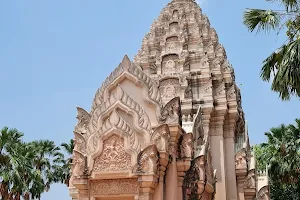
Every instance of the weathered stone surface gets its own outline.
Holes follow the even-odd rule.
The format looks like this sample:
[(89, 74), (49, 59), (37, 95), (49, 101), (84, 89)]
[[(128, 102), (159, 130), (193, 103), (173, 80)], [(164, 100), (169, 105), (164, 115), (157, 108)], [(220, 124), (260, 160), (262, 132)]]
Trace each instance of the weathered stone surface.
[(258, 198), (263, 199), (269, 198), (267, 176), (260, 180), (255, 169), (255, 159), (251, 154), (247, 127), (242, 108), (240, 91), (236, 84), (234, 71), (227, 58), (225, 49), (219, 42), (216, 30), (212, 28), (208, 19), (194, 0), (172, 0), (162, 11), (159, 17), (153, 23), (150, 30), (143, 39), (141, 48), (132, 63), (126, 55), (120, 64), (103, 83), (95, 95), (90, 113), (78, 107), (78, 123), (75, 128), (75, 144), (70, 185), (70, 193), (73, 198), (81, 200), (92, 199), (127, 199), (168, 200), (197, 199), (216, 200), (239, 199), (243, 196), (247, 200), (254, 199), (258, 190)]

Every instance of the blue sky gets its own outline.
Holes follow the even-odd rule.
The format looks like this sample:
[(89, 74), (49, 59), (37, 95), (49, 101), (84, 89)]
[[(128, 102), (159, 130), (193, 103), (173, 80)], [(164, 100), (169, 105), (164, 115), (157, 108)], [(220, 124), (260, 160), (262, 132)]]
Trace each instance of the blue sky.
[[(58, 144), (70, 140), (76, 120), (76, 105), (89, 110), (95, 93), (103, 80), (119, 64), (125, 53), (132, 59), (140, 47), (142, 39), (148, 31), (153, 20), (159, 15), (160, 11), (170, 0), (159, 0), (143, 1), (139, 0), (107, 1), (91, 0), (87, 1), (77, 0), (47, 0), (41, 1), (35, 0), (17, 1), (0, 1), (0, 95), (0, 127), (7, 126), (16, 128), (25, 133), (25, 140), (46, 139), (54, 140)], [(293, 123), (294, 119), (299, 117), (299, 99), (293, 99), (288, 102), (283, 102), (279, 99), (277, 94), (270, 91), (270, 84), (260, 81), (259, 74), (262, 60), (284, 41), (283, 36), (248, 33), (242, 22), (242, 13), (246, 7), (272, 8), (270, 4), (261, 0), (242, 1), (232, 0), (201, 0), (203, 12), (207, 14), (213, 26), (217, 31), (221, 42), (225, 47), (229, 59), (235, 69), (237, 83), (241, 85), (243, 106), (249, 125), (249, 131), (252, 144), (264, 141), (264, 133), (274, 126), (284, 123)], [(69, 200), (67, 187), (60, 185), (54, 185), (50, 191), (42, 196), (42, 200)]]

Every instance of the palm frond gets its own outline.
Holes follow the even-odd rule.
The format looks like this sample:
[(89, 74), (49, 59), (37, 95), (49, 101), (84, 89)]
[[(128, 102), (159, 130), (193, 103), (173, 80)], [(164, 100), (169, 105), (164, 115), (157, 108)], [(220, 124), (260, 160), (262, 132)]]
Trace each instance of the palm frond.
[(284, 6), (287, 12), (294, 11), (298, 10), (299, 8), (299, 4), (300, 4), (299, 0), (265, 0), (267, 1), (274, 2), (278, 2)]
[(248, 30), (252, 32), (256, 29), (258, 32), (261, 31), (265, 31), (267, 32), (271, 30), (274, 30), (280, 26), (281, 17), (280, 13), (271, 10), (255, 9), (248, 9), (244, 12), (243, 19), (243, 23), (247, 26)]
[(300, 42), (300, 38), (297, 39), (297, 40), (289, 42), (283, 49), (280, 56), (281, 60), (281, 62), (277, 63), (277, 71), (275, 72), (275, 76), (273, 81), (272, 84), (272, 90), (278, 92), (279, 92), (279, 96), (284, 100), (289, 100), (291, 95), (295, 95), (299, 97), (300, 97)]

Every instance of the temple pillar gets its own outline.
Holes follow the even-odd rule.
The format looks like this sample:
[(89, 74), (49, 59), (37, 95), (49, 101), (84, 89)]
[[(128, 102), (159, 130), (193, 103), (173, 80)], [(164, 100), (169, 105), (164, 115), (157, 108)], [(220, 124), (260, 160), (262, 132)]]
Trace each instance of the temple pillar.
[(81, 178), (79, 179), (75, 179), (73, 182), (73, 184), (76, 188), (78, 192), (78, 200), (89, 200), (89, 195), (88, 182), (88, 178)]
[(164, 186), (164, 174), (166, 173), (160, 173), (160, 175), (158, 185), (155, 190), (153, 195), (153, 199), (158, 200), (163, 200), (164, 192), (163, 188)]
[(182, 172), (178, 173), (178, 188), (177, 192), (178, 194), (177, 193), (178, 197), (177, 200), (183, 200), (183, 186), (184, 174), (185, 173)]
[(158, 177), (157, 175), (142, 175), (140, 176), (139, 176), (138, 180), (140, 184), (139, 193), (139, 200), (154, 200), (153, 196), (154, 190), (155, 189), (157, 185)]
[(178, 187), (177, 191), (178, 195), (177, 200), (183, 200), (183, 185), (184, 177), (186, 173), (189, 169), (191, 165), (191, 159), (185, 159), (183, 160), (178, 160), (177, 162), (178, 178)]
[(159, 172), (159, 180), (158, 185), (155, 189), (153, 196), (153, 199), (156, 200), (163, 200), (164, 194), (164, 178), (166, 173), (166, 167), (168, 166), (169, 162), (169, 153), (165, 152), (160, 152), (160, 156), (159, 161), (160, 165)]
[(224, 134), (225, 138), (225, 148), (226, 152), (225, 154), (226, 174), (227, 180), (226, 178), (227, 188), (227, 196), (228, 200), (236, 200), (238, 199), (237, 194), (237, 189), (236, 185), (237, 185), (236, 179), (235, 164), (235, 155), (234, 144), (235, 146), (234, 137), (234, 131), (232, 130), (225, 130)]
[(241, 179), (237, 181), (237, 189), (238, 191), (237, 190), (238, 194), (238, 200), (245, 200), (244, 189), (244, 179)]
[(226, 172), (225, 151), (225, 143), (223, 135), (223, 126), (219, 126), (217, 127), (212, 127), (210, 132), (211, 136), (211, 146), (212, 160), (213, 166), (217, 171), (217, 176), (216, 191), (215, 199), (222, 200), (227, 200), (226, 176)]
[(238, 200), (245, 200), (245, 194), (244, 187), (247, 173), (247, 169), (246, 152), (242, 150), (235, 155), (235, 170), (237, 181), (237, 185)]
[(170, 127), (169, 125), (171, 140), (170, 155), (172, 159), (172, 160), (167, 170), (166, 179), (166, 200), (173, 200), (177, 199), (178, 191), (177, 193), (178, 187), (178, 180), (177, 165), (176, 160), (177, 162), (177, 155), (178, 143), (179, 139), (183, 132), (182, 128), (180, 126), (176, 125), (171, 125)]
[(173, 152), (172, 153), (172, 163), (169, 165), (166, 176), (166, 200), (173, 200), (177, 199), (178, 180), (177, 176), (176, 154), (175, 156)]

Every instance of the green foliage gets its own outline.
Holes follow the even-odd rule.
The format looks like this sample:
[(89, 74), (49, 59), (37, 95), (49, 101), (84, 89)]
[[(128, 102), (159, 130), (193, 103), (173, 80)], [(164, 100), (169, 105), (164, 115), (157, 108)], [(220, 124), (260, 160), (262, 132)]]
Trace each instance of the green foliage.
[(271, 190), (271, 194), (272, 200), (291, 199), (296, 200), (300, 199), (300, 132), (300, 119), (295, 119), (296, 124), (284, 125), (283, 124), (275, 128), (271, 128), (269, 132), (265, 133), (267, 137), (267, 142), (253, 147), (257, 161), (257, 166), (258, 170), (264, 170), (265, 166), (268, 166), (268, 173), (270, 178)]
[[(22, 141), (23, 134), (16, 129), (10, 129), (6, 127), (0, 130), (0, 196), (2, 200), (16, 199), (20, 199), (21, 197), (26, 200), (33, 199), (40, 199), (42, 193), (47, 192), (50, 188), (51, 184), (59, 182), (68, 182), (63, 180), (69, 179), (70, 167), (71, 159), (64, 160), (64, 156), (60, 151), (60, 147), (57, 147), (53, 141), (46, 140), (34, 141), (27, 143)], [(70, 151), (74, 146), (74, 141), (72, 146), (68, 146)], [(60, 172), (65, 172), (67, 175), (58, 172)]]
[(272, 85), (271, 89), (276, 92), (278, 92), (282, 100), (289, 100), (292, 95), (300, 98), (300, 12), (299, 8), (300, 4), (300, 0), (267, 0), (267, 1), (280, 3), (284, 6), (284, 10), (274, 10), (252, 9), (247, 9), (244, 13), (243, 22), (250, 32), (257, 30), (257, 32), (264, 31), (268, 32), (272, 30), (275, 31), (280, 31), (285, 27), (286, 30), (287, 40), (283, 45), (264, 60), (261, 72), (261, 78), (265, 81), (272, 81)]

